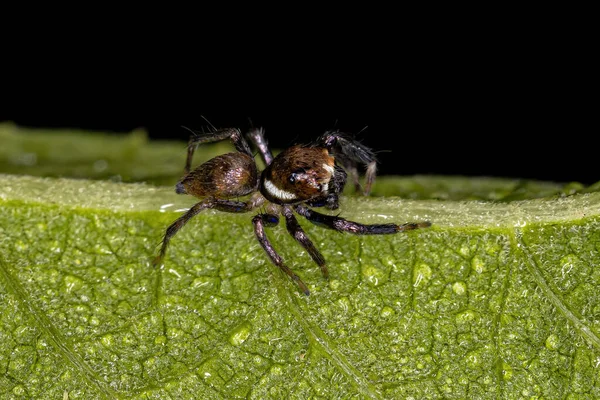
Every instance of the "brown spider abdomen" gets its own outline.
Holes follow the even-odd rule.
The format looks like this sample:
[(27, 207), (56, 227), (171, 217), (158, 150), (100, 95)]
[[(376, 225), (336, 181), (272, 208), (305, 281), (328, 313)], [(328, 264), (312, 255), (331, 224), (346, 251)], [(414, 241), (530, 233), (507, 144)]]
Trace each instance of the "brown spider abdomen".
[(239, 152), (234, 153), (229, 153), (218, 156), (202, 164), (191, 171), (176, 185), (176, 192), (180, 194), (188, 194), (198, 197), (233, 198), (246, 195), (256, 190), (258, 183), (258, 172), (254, 160), (249, 156)]

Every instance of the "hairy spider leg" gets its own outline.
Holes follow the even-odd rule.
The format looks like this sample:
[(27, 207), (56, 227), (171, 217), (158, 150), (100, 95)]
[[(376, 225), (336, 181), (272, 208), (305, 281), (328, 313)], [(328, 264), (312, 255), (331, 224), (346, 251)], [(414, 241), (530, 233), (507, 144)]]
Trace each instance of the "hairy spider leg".
[(347, 232), (353, 234), (362, 235), (392, 234), (431, 226), (430, 222), (407, 223), (400, 225), (391, 223), (387, 224), (363, 224), (347, 220), (343, 218), (335, 216), (323, 214), (310, 209), (301, 205), (296, 205), (295, 211), (316, 225), (342, 232)]
[(304, 282), (288, 267), (284, 264), (282, 258), (277, 253), (272, 246), (266, 235), (264, 228), (265, 226), (269, 227), (273, 227), (277, 225), (280, 219), (275, 215), (266, 213), (264, 214), (257, 214), (252, 220), (256, 237), (259, 242), (273, 263), (283, 271), (293, 280), (294, 280), (301, 290), (308, 296), (310, 292)]
[(257, 207), (263, 202), (252, 199), (246, 202), (217, 199), (205, 199), (191, 207), (189, 210), (173, 222), (167, 229), (163, 238), (160, 252), (153, 262), (154, 266), (160, 264), (164, 258), (170, 239), (191, 219), (205, 209), (215, 209), (221, 211), (232, 213), (245, 213)]
[(328, 280), (329, 275), (325, 260), (321, 253), (317, 250), (312, 242), (301, 227), (293, 213), (292, 209), (288, 206), (284, 206), (282, 212), (286, 220), (286, 227), (291, 236), (306, 250), (313, 260), (320, 268), (324, 277)]
[(234, 145), (237, 151), (244, 153), (251, 157), (253, 157), (250, 147), (242, 135), (239, 129), (235, 128), (227, 128), (208, 133), (199, 133), (192, 131), (195, 134), (190, 137), (188, 144), (188, 152), (184, 172), (186, 174), (190, 172), (193, 155), (199, 144), (221, 141), (229, 138)]
[(358, 178), (357, 163), (361, 163), (366, 166), (365, 179), (365, 186), (363, 192), (365, 196), (370, 194), (371, 188), (376, 176), (377, 168), (377, 160), (374, 152), (369, 148), (347, 134), (342, 133), (338, 131), (329, 131), (321, 135), (317, 141), (318, 144), (328, 149), (344, 166), (349, 172), (352, 178), (357, 192), (361, 191), (361, 186)]
[(263, 128), (255, 128), (246, 133), (249, 138), (259, 151), (263, 160), (266, 166), (270, 165), (273, 160), (273, 156), (268, 146), (268, 143), (265, 137)]
[(359, 178), (358, 170), (355, 163), (354, 163), (347, 160), (343, 162), (344, 166), (344, 168), (348, 170), (351, 176), (353, 184), (354, 184), (355, 192), (358, 193), (362, 191), (362, 189)]

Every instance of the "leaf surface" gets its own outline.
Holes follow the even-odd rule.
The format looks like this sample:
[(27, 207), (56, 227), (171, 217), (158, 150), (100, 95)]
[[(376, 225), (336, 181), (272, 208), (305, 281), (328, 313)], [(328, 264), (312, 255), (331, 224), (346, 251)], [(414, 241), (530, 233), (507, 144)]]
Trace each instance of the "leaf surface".
[[(166, 227), (195, 199), (174, 194), (171, 186), (64, 178), (0, 175), (0, 397), (5, 398), (199, 398), (520, 398), (600, 398), (600, 193), (593, 191), (564, 196), (564, 186), (535, 183), (528, 200), (513, 200), (508, 194), (517, 193), (507, 180), (454, 180), (455, 192), (500, 193), (499, 200), (455, 200), (445, 200), (437, 177), (378, 179), (380, 196), (372, 198), (344, 197), (340, 208), (342, 217), (366, 223), (430, 220), (434, 225), (428, 229), (395, 235), (360, 237), (330, 231), (299, 220), (329, 264), (330, 280), (324, 280), (319, 269), (280, 224), (267, 233), (285, 261), (308, 285), (312, 294), (307, 297), (269, 261), (254, 238), (249, 214), (236, 215), (209, 211), (199, 214), (174, 238), (162, 269), (149, 265)], [(418, 184), (422, 190), (418, 200), (383, 193), (392, 185), (403, 186)]]

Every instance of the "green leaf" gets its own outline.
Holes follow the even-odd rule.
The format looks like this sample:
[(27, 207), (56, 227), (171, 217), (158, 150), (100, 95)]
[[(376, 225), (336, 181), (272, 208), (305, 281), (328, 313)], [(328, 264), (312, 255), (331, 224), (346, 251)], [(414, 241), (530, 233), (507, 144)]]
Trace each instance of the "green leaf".
[[(0, 123), (0, 171), (5, 173), (51, 177), (66, 177), (105, 180), (121, 182), (144, 182), (155, 185), (171, 185), (181, 175), (186, 151), (186, 143), (170, 141), (149, 141), (146, 132), (142, 129), (135, 130), (127, 134), (120, 134), (109, 132), (90, 132), (73, 129), (30, 129), (17, 126), (8, 122)], [(197, 152), (196, 162), (202, 162), (226, 151), (230, 151), (233, 147), (225, 142), (204, 146), (202, 151)]]
[[(163, 267), (155, 270), (150, 264), (165, 229), (195, 199), (174, 194), (172, 186), (64, 178), (0, 175), (0, 398), (241, 398), (600, 398), (600, 194), (588, 188), (542, 183), (428, 177), (378, 178), (376, 198), (344, 197), (340, 209), (343, 217), (366, 223), (431, 220), (432, 228), (395, 235), (360, 237), (329, 231), (299, 220), (328, 262), (331, 279), (326, 282), (318, 268), (281, 225), (267, 232), (285, 261), (308, 285), (312, 294), (307, 297), (269, 261), (254, 238), (249, 214), (238, 215), (207, 211), (198, 215), (173, 239)], [(167, 144), (180, 155), (177, 164), (181, 167), (186, 146)], [(135, 157), (141, 159), (149, 144), (142, 140)], [(122, 177), (136, 167), (123, 160)], [(408, 198), (415, 186), (418, 200)], [(73, 176), (66, 166), (59, 175)], [(75, 135), (70, 140), (96, 140)], [(102, 141), (110, 148), (113, 138)]]

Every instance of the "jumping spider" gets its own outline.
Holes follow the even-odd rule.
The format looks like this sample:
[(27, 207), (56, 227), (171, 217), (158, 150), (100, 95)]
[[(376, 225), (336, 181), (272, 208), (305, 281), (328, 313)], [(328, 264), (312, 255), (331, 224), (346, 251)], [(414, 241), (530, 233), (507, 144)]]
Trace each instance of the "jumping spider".
[[(294, 145), (274, 157), (269, 149), (262, 129), (253, 129), (246, 135), (258, 150), (266, 166), (263, 171), (259, 172), (250, 147), (238, 129), (229, 128), (207, 133), (194, 133), (189, 141), (184, 177), (176, 184), (175, 191), (179, 194), (187, 194), (204, 199), (192, 207), (167, 228), (159, 254), (154, 261), (155, 265), (162, 262), (170, 240), (189, 220), (206, 208), (233, 213), (244, 213), (263, 206), (265, 211), (254, 216), (252, 220), (256, 237), (272, 262), (287, 274), (305, 294), (310, 295), (307, 286), (284, 262), (272, 246), (265, 233), (264, 227), (275, 227), (279, 222), (279, 214), (284, 215), (287, 231), (308, 253), (321, 270), (324, 277), (328, 279), (328, 270), (324, 258), (304, 232), (295, 216), (295, 212), (318, 226), (352, 234), (364, 235), (392, 234), (431, 226), (429, 222), (406, 223), (401, 225), (391, 223), (366, 225), (314, 211), (311, 207), (325, 207), (333, 211), (339, 207), (339, 198), (347, 181), (347, 171), (351, 173), (356, 188), (359, 189), (357, 163), (366, 165), (366, 181), (363, 194), (368, 195), (376, 174), (376, 158), (372, 150), (347, 135), (337, 131), (326, 132), (313, 143), (306, 145)], [(218, 156), (190, 171), (193, 154), (199, 144), (231, 139), (237, 151)], [(238, 201), (238, 197), (251, 195), (247, 201)]]

